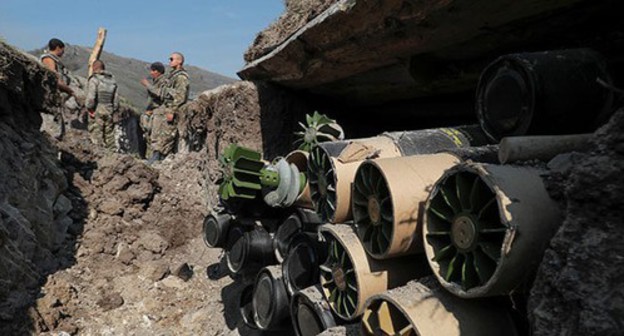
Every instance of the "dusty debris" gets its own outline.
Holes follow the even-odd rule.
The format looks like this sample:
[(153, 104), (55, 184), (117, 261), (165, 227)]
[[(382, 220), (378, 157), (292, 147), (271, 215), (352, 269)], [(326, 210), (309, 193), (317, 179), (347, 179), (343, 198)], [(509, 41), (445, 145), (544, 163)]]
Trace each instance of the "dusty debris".
[(105, 311), (107, 311), (118, 308), (124, 304), (124, 301), (122, 297), (119, 293), (115, 292), (107, 295), (103, 297), (99, 300), (97, 301), (97, 305)]
[(139, 271), (139, 276), (144, 277), (152, 282), (156, 282), (161, 280), (171, 274), (169, 266), (166, 262), (162, 261), (152, 263), (148, 264)]
[(178, 267), (177, 268), (173, 273), (174, 274), (181, 279), (185, 281), (186, 281), (190, 280), (193, 275), (193, 269), (186, 263), (184, 263)]

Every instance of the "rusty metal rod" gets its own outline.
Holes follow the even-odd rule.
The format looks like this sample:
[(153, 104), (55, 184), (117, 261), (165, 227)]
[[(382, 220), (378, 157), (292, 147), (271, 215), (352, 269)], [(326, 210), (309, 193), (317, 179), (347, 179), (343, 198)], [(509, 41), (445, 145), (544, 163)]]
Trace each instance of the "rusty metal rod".
[(547, 136), (529, 136), (507, 137), (501, 140), (498, 156), (500, 163), (503, 164), (520, 161), (524, 161), (536, 159), (544, 161), (547, 161), (559, 154), (575, 151), (586, 151), (590, 146), (592, 134), (577, 134), (575, 135)]

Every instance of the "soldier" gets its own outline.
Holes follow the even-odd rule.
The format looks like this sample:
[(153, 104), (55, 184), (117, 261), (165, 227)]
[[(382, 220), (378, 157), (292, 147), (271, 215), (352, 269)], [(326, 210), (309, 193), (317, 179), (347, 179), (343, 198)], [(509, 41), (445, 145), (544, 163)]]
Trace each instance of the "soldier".
[(151, 84), (148, 79), (147, 82), (153, 87), (151, 92), (148, 88), (148, 103), (145, 111), (140, 118), (141, 127), (143, 131), (143, 135), (146, 145), (146, 157), (152, 156), (151, 143), (151, 138), (153, 111), (164, 103), (159, 96), (153, 94), (152, 91), (158, 92), (163, 88), (166, 83), (166, 80), (164, 75), (165, 71), (164, 65), (159, 62), (155, 62), (150, 65), (150, 70)]
[[(61, 59), (65, 50), (65, 44), (60, 40), (56, 38), (51, 38), (48, 43), (48, 52), (40, 56), (41, 63), (56, 74), (58, 79), (57, 85), (61, 93), (59, 105), (62, 105), (70, 97), (75, 95), (73, 90), (69, 86), (71, 80), (70, 79), (69, 72), (62, 62)], [(54, 120), (60, 129), (55, 130), (55, 138), (62, 139), (65, 129), (63, 112), (63, 108), (62, 106), (54, 111)]]
[(112, 74), (106, 72), (104, 63), (97, 59), (93, 64), (93, 73), (89, 78), (86, 105), (89, 115), (89, 132), (92, 143), (99, 145), (112, 152), (116, 150), (115, 131), (115, 123), (119, 122), (119, 96), (117, 90), (117, 84)]
[(188, 74), (183, 67), (184, 61), (184, 56), (178, 52), (173, 52), (169, 59), (169, 63), (171, 70), (163, 87), (158, 90), (145, 79), (140, 82), (146, 86), (149, 92), (162, 100), (163, 104), (153, 111), (153, 122), (151, 136), (151, 141), (153, 153), (147, 164), (152, 164), (156, 161), (161, 160), (165, 157), (173, 150), (177, 137), (177, 121), (176, 114), (179, 113), (179, 108), (188, 100), (190, 84)]

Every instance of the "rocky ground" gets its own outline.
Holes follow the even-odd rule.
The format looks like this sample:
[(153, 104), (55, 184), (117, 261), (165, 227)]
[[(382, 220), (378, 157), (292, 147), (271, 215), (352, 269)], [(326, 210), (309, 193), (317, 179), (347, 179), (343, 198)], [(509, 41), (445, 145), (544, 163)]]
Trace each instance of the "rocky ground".
[(69, 267), (50, 275), (41, 291), (43, 295), (28, 312), (35, 332), (58, 332), (99, 334), (194, 334), (206, 329), (228, 331), (222, 314), (214, 314), (222, 309), (221, 288), (228, 286), (227, 277), (222, 282), (209, 280), (206, 276), (206, 266), (219, 261), (219, 251), (207, 249), (199, 237), (206, 206), (202, 201), (202, 165), (198, 155), (186, 155), (182, 163), (171, 160), (153, 168), (130, 156), (100, 153), (85, 145), (86, 135), (81, 131), (71, 131), (64, 141), (56, 144), (60, 148), (62, 164), (70, 181), (69, 193), (74, 207), (69, 216), (81, 223), (73, 249), (75, 262)]

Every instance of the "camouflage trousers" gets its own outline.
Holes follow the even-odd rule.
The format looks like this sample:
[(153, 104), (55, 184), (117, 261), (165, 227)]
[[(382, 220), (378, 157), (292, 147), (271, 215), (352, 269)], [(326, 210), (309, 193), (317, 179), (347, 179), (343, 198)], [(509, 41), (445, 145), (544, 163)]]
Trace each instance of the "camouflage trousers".
[(128, 134), (127, 129), (124, 124), (126, 124), (126, 120), (122, 120), (121, 122), (115, 123), (114, 128), (114, 135), (116, 147), (116, 151), (119, 153), (129, 153), (131, 148), (130, 139)]
[(146, 147), (145, 154), (146, 157), (150, 157), (152, 155), (151, 140), (151, 135), (153, 124), (153, 115), (149, 115), (144, 112), (140, 117), (140, 124), (142, 131)]
[(171, 108), (159, 107), (153, 111), (153, 115), (151, 137), (151, 146), (153, 151), (158, 151), (165, 156), (171, 153), (175, 147), (178, 133), (177, 126), (177, 121), (175, 118), (172, 123), (167, 121), (166, 116), (167, 112), (172, 112)]
[(54, 102), (54, 107), (50, 111), (53, 118), (45, 118), (42, 127), (52, 136), (58, 140), (62, 140), (65, 134), (66, 128), (66, 119), (65, 114), (67, 114), (65, 103), (68, 97), (66, 93), (58, 93), (53, 95), (52, 99)]
[(51, 125), (51, 135), (58, 140), (62, 140), (65, 134), (65, 123), (64, 112), (62, 107), (61, 107), (54, 109), (53, 116), (53, 122)]
[(98, 107), (93, 118), (89, 118), (89, 123), (88, 127), (91, 141), (94, 145), (100, 146), (111, 152), (115, 152), (117, 149), (115, 134), (115, 124), (113, 120), (113, 116), (111, 112), (101, 109)]

